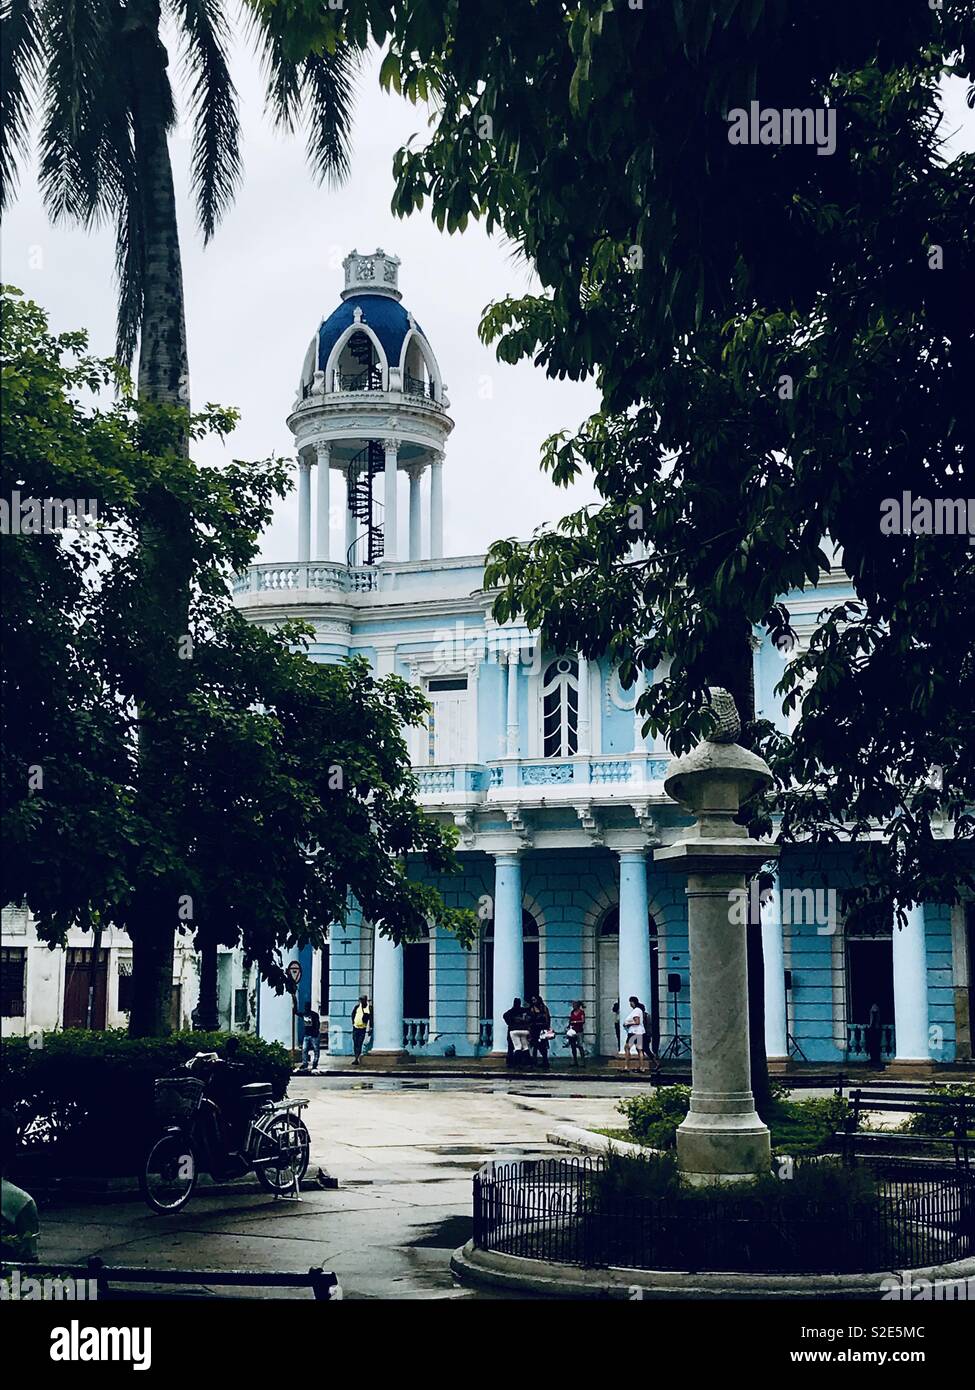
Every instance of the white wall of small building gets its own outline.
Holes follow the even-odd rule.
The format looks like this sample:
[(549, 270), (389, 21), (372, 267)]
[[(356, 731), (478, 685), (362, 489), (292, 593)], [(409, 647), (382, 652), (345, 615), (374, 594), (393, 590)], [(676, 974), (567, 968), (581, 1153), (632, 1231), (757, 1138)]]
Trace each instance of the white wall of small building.
[[(68, 931), (66, 947), (51, 948), (38, 937), (34, 922), (26, 907), (10, 905), (2, 909), (2, 947), (26, 952), (24, 1014), (0, 1017), (0, 1036), (20, 1036), (63, 1028), (67, 948), (93, 949), (93, 935), (76, 928)], [(222, 1030), (255, 1031), (256, 972), (245, 970), (242, 950), (221, 948), (218, 964), (218, 1010)], [(127, 933), (111, 927), (104, 932), (101, 945), (107, 956), (105, 1028), (126, 1029), (130, 1015), (119, 1008), (119, 975), (132, 960), (132, 943)], [(199, 1000), (199, 960), (191, 940), (177, 938), (174, 960), (173, 984), (180, 987), (179, 1029), (191, 1029), (193, 1011)], [(236, 991), (246, 989), (245, 1018), (235, 1020)]]

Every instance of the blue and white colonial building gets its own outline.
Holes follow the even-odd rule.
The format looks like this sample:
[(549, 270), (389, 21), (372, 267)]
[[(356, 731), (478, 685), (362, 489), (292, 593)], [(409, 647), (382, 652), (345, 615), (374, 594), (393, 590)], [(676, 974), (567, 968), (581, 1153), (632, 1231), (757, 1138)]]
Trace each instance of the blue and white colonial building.
[[(378, 675), (395, 672), (419, 686), (431, 706), (427, 726), (412, 734), (412, 757), (425, 810), (458, 828), (461, 873), (437, 883), (447, 903), (479, 910), (483, 924), (478, 949), (466, 952), (451, 935), (431, 930), (423, 941), (395, 947), (352, 907), (345, 924), (331, 924), (325, 951), (302, 953), (299, 995), (329, 1019), (329, 1051), (350, 1052), (349, 1015), (361, 992), (375, 999), (375, 1052), (471, 1057), (504, 1053), (507, 1034), (500, 1017), (515, 996), (542, 994), (560, 1031), (575, 998), (586, 1004), (589, 1049), (616, 1054), (614, 1003), (635, 993), (651, 1010), (658, 1047), (686, 1060), (692, 1027), (684, 878), (655, 864), (652, 849), (672, 841), (685, 821), (662, 789), (669, 756), (664, 743), (645, 740), (633, 707), (639, 691), (623, 689), (610, 662), (542, 648), (527, 627), (494, 621), (482, 556), (444, 556), (446, 448), (453, 425), (443, 376), (431, 342), (401, 300), (398, 259), (379, 250), (347, 257), (341, 303), (319, 326), (308, 348), (289, 424), (298, 452), (298, 548), (294, 560), (256, 565), (237, 582), (236, 602), (252, 622), (268, 626), (299, 616), (315, 628), (312, 657), (324, 663), (363, 653)], [(865, 935), (846, 931), (834, 894), (857, 870), (854, 850), (785, 848), (779, 859), (777, 889), (763, 909), (768, 1056), (831, 1063), (866, 1060), (866, 1025), (876, 1004), (885, 1061), (944, 1063), (971, 1059), (975, 912), (971, 902), (954, 907), (930, 903), (912, 910), (902, 931), (889, 924)], [(852, 592), (837, 567), (814, 590), (784, 595), (801, 639), (808, 637), (822, 608)], [(773, 692), (784, 659), (760, 632), (755, 635), (755, 681), (759, 712), (787, 726)], [(292, 1001), (260, 987), (258, 1031), (291, 1044)]]

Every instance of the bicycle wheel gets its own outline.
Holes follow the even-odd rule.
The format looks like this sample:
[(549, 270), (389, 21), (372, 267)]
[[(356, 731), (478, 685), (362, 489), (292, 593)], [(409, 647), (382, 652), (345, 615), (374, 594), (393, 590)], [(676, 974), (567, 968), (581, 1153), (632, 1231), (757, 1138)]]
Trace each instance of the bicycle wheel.
[(265, 1190), (279, 1195), (294, 1190), (296, 1183), (300, 1183), (308, 1167), (310, 1142), (309, 1132), (303, 1122), (292, 1115), (280, 1114), (275, 1116), (259, 1131), (255, 1153), (255, 1170), (259, 1181)]
[(196, 1156), (188, 1136), (180, 1131), (164, 1134), (150, 1149), (140, 1179), (140, 1187), (144, 1199), (151, 1209), (160, 1214), (174, 1213), (182, 1208), (191, 1196), (195, 1186), (198, 1168)]

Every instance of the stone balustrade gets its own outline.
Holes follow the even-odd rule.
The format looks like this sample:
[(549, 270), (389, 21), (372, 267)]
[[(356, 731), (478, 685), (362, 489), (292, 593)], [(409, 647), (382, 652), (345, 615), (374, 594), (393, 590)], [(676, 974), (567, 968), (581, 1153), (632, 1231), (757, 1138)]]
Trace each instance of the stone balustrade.
[(246, 573), (236, 577), (233, 584), (233, 594), (281, 592), (285, 593), (304, 590), (318, 590), (343, 593), (372, 591), (378, 589), (379, 573), (375, 567), (358, 567), (326, 562), (289, 562), (285, 563), (263, 563), (249, 567)]

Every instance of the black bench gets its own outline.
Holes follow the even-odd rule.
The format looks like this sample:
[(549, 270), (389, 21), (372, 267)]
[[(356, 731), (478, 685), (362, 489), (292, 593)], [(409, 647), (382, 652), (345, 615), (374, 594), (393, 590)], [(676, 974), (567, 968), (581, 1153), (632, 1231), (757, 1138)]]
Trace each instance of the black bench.
[(132, 1296), (112, 1288), (113, 1284), (205, 1285), (268, 1288), (293, 1288), (310, 1287), (316, 1300), (330, 1300), (342, 1298), (337, 1275), (320, 1267), (312, 1267), (307, 1272), (293, 1273), (258, 1271), (235, 1271), (159, 1269), (105, 1265), (98, 1257), (92, 1256), (82, 1265), (26, 1263), (2, 1259), (2, 1278), (17, 1270), (22, 1278), (88, 1281), (95, 1281), (99, 1300)]
[[(975, 1125), (975, 1099), (960, 1092), (953, 1094), (922, 1092), (891, 1088), (865, 1089), (860, 1088), (849, 1091), (850, 1108), (842, 1129), (834, 1136), (845, 1159), (853, 1162), (859, 1147), (861, 1153), (890, 1151), (897, 1146), (909, 1145), (912, 1150), (930, 1150), (935, 1158), (951, 1149), (956, 1164), (969, 1170), (972, 1142), (967, 1131)], [(900, 1131), (861, 1131), (859, 1127), (862, 1116), (870, 1113), (891, 1112), (907, 1115), (943, 1112), (947, 1110), (950, 1118), (950, 1133), (939, 1136), (906, 1134)]]

